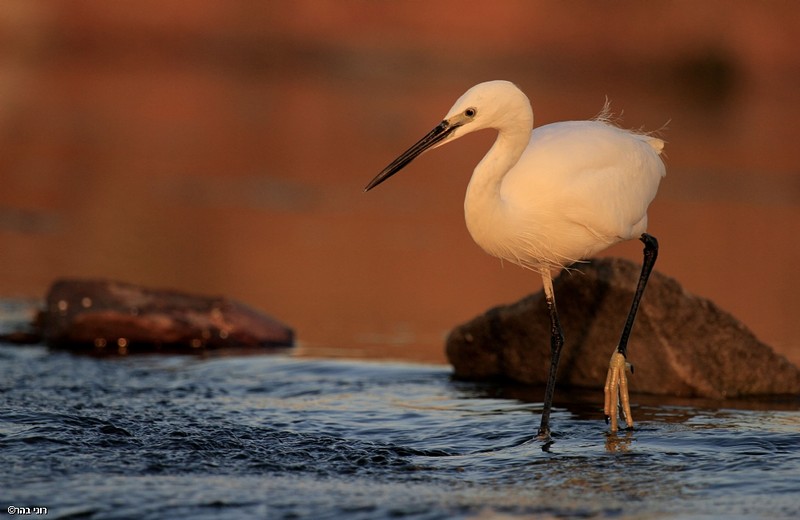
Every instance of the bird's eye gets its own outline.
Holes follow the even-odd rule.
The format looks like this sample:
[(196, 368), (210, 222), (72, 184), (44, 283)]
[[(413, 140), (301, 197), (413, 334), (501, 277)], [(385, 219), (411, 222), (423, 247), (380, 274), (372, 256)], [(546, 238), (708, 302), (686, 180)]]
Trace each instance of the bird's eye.
[(464, 111), (464, 115), (469, 118), (473, 118), (476, 114), (476, 109), (474, 108), (469, 108)]

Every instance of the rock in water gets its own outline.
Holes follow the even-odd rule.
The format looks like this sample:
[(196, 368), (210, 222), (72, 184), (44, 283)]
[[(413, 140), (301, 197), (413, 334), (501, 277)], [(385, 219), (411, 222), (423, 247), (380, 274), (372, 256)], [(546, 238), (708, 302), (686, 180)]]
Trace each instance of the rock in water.
[(122, 353), (159, 350), (180, 351), (194, 351), (205, 348), (288, 346), (293, 345), (293, 331), (284, 324), (241, 303), (222, 297), (199, 296), (173, 291), (148, 289), (132, 284), (101, 280), (59, 280), (52, 285), (47, 295), (46, 306), (39, 319), (44, 340), (50, 346), (74, 349), (91, 349), (97, 352), (113, 352)]
[[(743, 324), (709, 300), (688, 294), (674, 279), (653, 271), (640, 306), (629, 344), (628, 359), (636, 368), (629, 381), (632, 391), (667, 395), (718, 398), (800, 393), (800, 370), (759, 340)], [(594, 388), (603, 388), (610, 357), (619, 339), (639, 277), (640, 266), (626, 260), (607, 258), (589, 261), (563, 272), (554, 282), (557, 305), (565, 339), (559, 366), (558, 385)], [(513, 304), (494, 308), (453, 330), (447, 340), (446, 351), (457, 378), (474, 379), (503, 378), (530, 384), (545, 384), (550, 360), (549, 316), (546, 308), (544, 294), (540, 291)]]

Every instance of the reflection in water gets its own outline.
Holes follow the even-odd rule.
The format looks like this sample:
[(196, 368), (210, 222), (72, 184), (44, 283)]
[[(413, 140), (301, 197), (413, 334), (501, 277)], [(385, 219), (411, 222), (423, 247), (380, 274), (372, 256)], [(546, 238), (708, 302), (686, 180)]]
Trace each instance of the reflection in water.
[(605, 449), (610, 453), (625, 453), (630, 450), (632, 441), (634, 440), (634, 431), (623, 430), (616, 432), (609, 432), (606, 436)]

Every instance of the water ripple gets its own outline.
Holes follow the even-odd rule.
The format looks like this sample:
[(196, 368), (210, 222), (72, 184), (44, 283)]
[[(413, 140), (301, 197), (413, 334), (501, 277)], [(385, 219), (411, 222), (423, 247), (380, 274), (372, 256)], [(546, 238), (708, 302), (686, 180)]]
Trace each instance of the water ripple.
[(4, 466), (0, 486), (10, 503), (47, 506), (55, 518), (273, 517), (300, 518), (491, 518), (500, 516), (633, 517), (693, 516), (788, 517), (797, 514), (800, 482), (800, 414), (796, 405), (732, 409), (637, 396), (637, 430), (610, 435), (602, 420), (598, 396), (563, 392), (553, 416), (555, 441), (546, 451), (534, 437), (541, 405), (534, 390), (452, 382), (447, 367), (296, 359), (279, 356), (224, 358), (151, 357), (103, 360), (0, 345), (5, 370), (0, 376), (0, 463)]

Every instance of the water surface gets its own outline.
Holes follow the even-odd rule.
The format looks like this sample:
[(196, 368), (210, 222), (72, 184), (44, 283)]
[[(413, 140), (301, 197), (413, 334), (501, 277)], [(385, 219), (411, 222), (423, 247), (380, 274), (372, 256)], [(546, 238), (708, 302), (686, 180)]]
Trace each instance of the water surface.
[(0, 465), (1, 506), (47, 507), (50, 518), (394, 518), (599, 517), (632, 518), (696, 517), (789, 518), (800, 514), (800, 412), (797, 402), (751, 403), (748, 409), (725, 408), (705, 401), (683, 401), (635, 396), (636, 431), (610, 435), (601, 417), (599, 393), (561, 392), (553, 418), (555, 442), (546, 450), (534, 437), (541, 405), (538, 391), (452, 381), (448, 366), (294, 358), (288, 354), (229, 357), (150, 356), (121, 358), (91, 358), (35, 347), (0, 346)]

